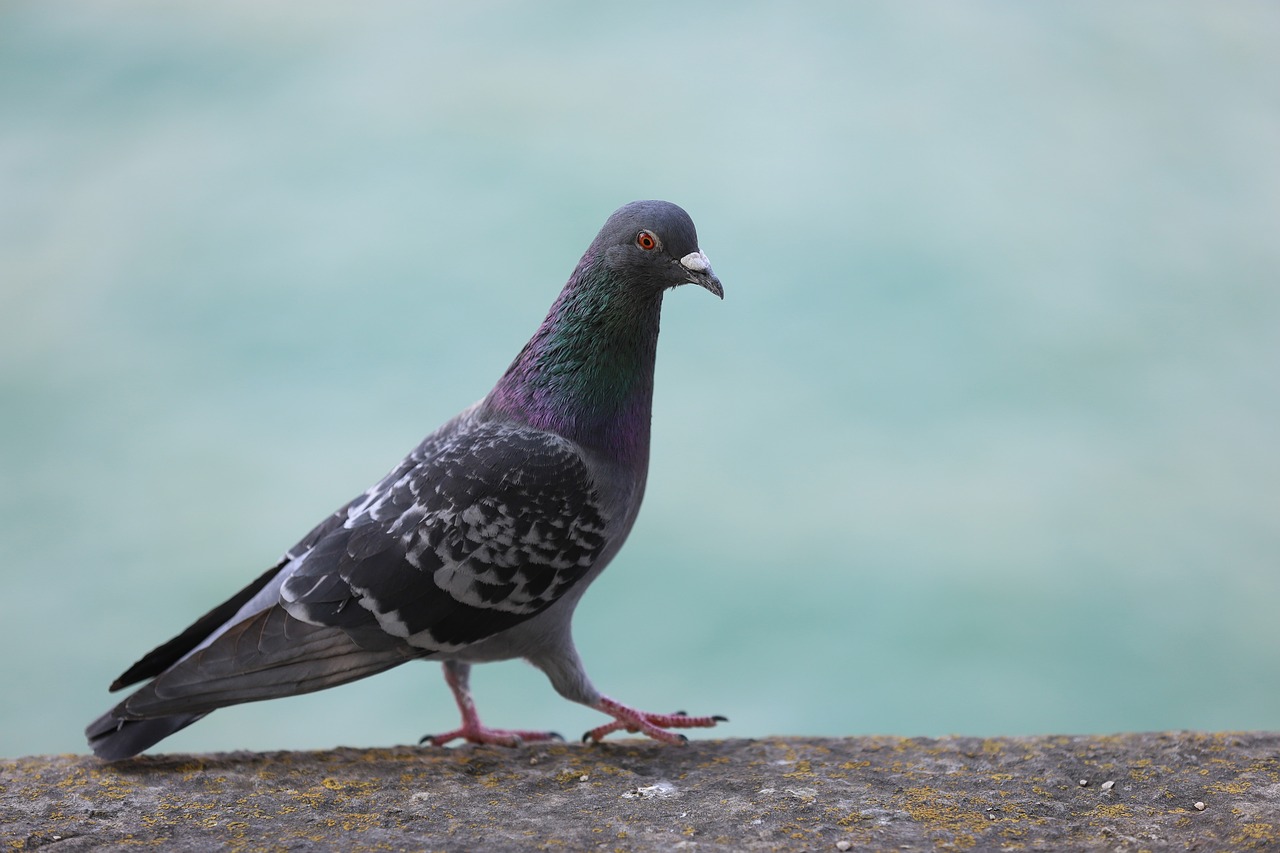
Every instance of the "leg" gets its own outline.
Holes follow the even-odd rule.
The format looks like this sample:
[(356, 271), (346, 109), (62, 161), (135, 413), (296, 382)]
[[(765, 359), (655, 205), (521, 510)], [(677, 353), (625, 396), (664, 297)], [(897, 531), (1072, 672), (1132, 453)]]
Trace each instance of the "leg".
[(613, 717), (614, 721), (588, 731), (583, 738), (584, 742), (599, 741), (609, 734), (623, 730), (634, 733), (640, 733), (664, 743), (680, 744), (688, 741), (684, 735), (668, 731), (669, 728), (708, 728), (728, 720), (722, 716), (689, 716), (682, 712), (671, 714), (661, 714), (639, 711), (600, 694), (590, 682), (571, 642), (567, 649), (561, 648), (555, 656), (529, 659), (532, 663), (547, 674), (557, 692), (569, 700), (585, 705)]
[(489, 729), (480, 722), (469, 688), (470, 664), (450, 660), (443, 663), (444, 676), (452, 692), (462, 716), (461, 728), (435, 736), (425, 736), (418, 742), (441, 746), (460, 738), (472, 743), (492, 744), (513, 747), (518, 746), (525, 742), (555, 740), (562, 739), (557, 733), (549, 732)]

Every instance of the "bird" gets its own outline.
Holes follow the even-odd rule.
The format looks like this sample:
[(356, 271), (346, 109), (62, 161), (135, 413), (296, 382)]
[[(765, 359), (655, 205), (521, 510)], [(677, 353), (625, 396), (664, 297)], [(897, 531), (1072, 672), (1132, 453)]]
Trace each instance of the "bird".
[(714, 727), (725, 716), (643, 712), (600, 693), (588, 677), (572, 637), (571, 620), (581, 596), (620, 550), (636, 519), (647, 481), (655, 360), (662, 300), (666, 290), (696, 284), (723, 300), (724, 288), (699, 244), (693, 220), (680, 206), (661, 200), (628, 203), (610, 215), (577, 264), (540, 325), (487, 395), (436, 429), (373, 486), (328, 516), (255, 580), (136, 662), (109, 686), (111, 691), (142, 684), (86, 727), (91, 751), (108, 762), (131, 758), (221, 707), (312, 692), (373, 675), (412, 660), (439, 661), (462, 718), (459, 728), (420, 740), (439, 747), (455, 741), (508, 746), (560, 738), (553, 732), (489, 728), (478, 716), (468, 681), (473, 664), (522, 658), (542, 671), (560, 696), (604, 713), (611, 720), (583, 734), (588, 743), (622, 730), (673, 745), (688, 740), (678, 729)]

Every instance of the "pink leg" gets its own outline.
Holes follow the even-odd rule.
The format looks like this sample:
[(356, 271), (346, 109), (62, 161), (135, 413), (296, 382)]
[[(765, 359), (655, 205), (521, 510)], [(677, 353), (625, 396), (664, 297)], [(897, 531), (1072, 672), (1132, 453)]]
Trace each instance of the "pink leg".
[(462, 716), (462, 727), (436, 736), (424, 736), (418, 743), (429, 743), (435, 746), (441, 746), (460, 738), (472, 743), (487, 744), (516, 747), (526, 742), (554, 740), (563, 740), (557, 733), (550, 732), (492, 729), (485, 726), (480, 722), (469, 688), (469, 664), (447, 660), (443, 665), (445, 679), (451, 690)]
[(668, 744), (684, 744), (688, 739), (682, 734), (670, 732), (667, 728), (709, 728), (728, 719), (722, 716), (689, 716), (680, 711), (674, 714), (659, 714), (639, 711), (602, 696), (593, 707), (615, 718), (613, 722), (592, 729), (583, 736), (583, 742), (599, 741), (609, 734), (623, 730), (634, 733), (642, 733), (651, 738)]

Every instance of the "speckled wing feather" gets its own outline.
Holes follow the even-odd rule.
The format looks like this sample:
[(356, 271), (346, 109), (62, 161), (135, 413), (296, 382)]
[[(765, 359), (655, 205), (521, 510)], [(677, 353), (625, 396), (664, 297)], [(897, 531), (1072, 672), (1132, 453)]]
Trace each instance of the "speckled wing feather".
[(575, 445), (559, 436), (510, 423), (478, 423), (461, 420), (425, 441), (410, 458), (348, 509), (346, 523), (330, 529), (295, 565), (281, 587), (281, 603), (296, 619), (340, 628), (366, 647), (405, 641), (426, 652), (455, 650), (508, 629), (547, 608), (589, 572), (606, 543), (606, 528), (592, 475)]

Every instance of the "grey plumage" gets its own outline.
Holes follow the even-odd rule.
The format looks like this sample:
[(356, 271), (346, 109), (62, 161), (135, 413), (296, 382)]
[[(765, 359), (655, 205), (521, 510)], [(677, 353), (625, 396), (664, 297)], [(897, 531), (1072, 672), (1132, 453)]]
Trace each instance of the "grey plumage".
[(523, 657), (543, 670), (561, 695), (607, 713), (615, 720), (588, 733), (594, 739), (624, 728), (670, 742), (682, 740), (667, 728), (714, 725), (721, 718), (641, 713), (599, 694), (586, 676), (570, 635), (571, 614), (582, 593), (621, 547), (638, 513), (647, 472), (653, 367), (662, 292), (690, 282), (722, 295), (686, 213), (667, 202), (635, 202), (614, 213), (588, 249), (537, 332), (488, 396), (436, 430), (379, 482), (318, 525), (265, 574), (129, 669), (111, 688), (147, 681), (85, 730), (95, 754), (112, 761), (132, 756), (219, 707), (312, 691), (358, 679), (414, 659), (440, 659), (464, 718), (460, 729), (432, 739), (503, 743), (548, 737), (549, 733), (488, 730), (476, 716), (467, 685), (472, 663)]

